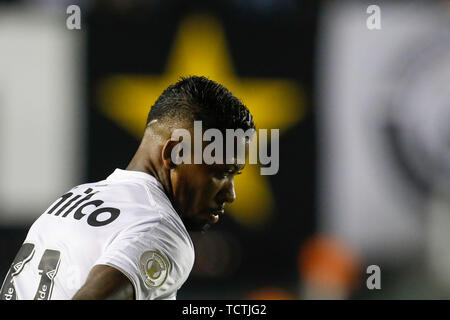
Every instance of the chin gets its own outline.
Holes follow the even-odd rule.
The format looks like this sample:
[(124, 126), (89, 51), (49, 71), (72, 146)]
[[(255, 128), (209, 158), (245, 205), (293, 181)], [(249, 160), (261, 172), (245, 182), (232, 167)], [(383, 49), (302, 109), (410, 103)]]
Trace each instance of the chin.
[(190, 218), (184, 218), (182, 220), (186, 229), (189, 231), (194, 232), (204, 232), (208, 230), (210, 228), (210, 224), (204, 221), (199, 220)]

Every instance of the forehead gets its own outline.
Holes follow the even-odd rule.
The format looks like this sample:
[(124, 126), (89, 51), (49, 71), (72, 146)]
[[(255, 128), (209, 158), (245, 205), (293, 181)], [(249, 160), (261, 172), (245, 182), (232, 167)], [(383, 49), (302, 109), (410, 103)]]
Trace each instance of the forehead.
[[(252, 142), (251, 138), (242, 137), (238, 137), (228, 138), (224, 135), (219, 141), (213, 140), (214, 141), (201, 139), (203, 140), (199, 143), (202, 145), (202, 152), (208, 146), (214, 145), (218, 149), (222, 150), (225, 158), (223, 159), (228, 163), (232, 163), (236, 161), (235, 159), (239, 154), (240, 150), (244, 150), (247, 154), (251, 141)], [(191, 149), (195, 151), (194, 145), (191, 142)], [(194, 136), (193, 143), (197, 142), (196, 141)], [(229, 148), (231, 151), (226, 152)]]

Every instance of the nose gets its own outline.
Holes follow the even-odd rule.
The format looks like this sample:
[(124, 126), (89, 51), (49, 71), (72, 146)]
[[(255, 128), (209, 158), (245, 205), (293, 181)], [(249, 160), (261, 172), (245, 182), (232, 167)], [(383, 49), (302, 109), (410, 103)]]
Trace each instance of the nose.
[(236, 198), (236, 196), (234, 184), (234, 179), (232, 178), (228, 180), (224, 186), (219, 199), (221, 203), (227, 203), (231, 204)]

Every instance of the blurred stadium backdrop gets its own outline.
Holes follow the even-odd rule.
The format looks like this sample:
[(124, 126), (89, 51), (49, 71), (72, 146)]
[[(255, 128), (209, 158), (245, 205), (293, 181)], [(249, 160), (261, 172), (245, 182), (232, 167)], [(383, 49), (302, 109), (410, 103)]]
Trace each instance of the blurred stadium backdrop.
[[(224, 84), (251, 109), (258, 128), (280, 128), (280, 170), (275, 176), (260, 176), (257, 165), (251, 165), (236, 180), (237, 199), (219, 225), (205, 235), (195, 234), (196, 260), (191, 276), (178, 294), (178, 299), (367, 299), (450, 298), (450, 290), (450, 46), (450, 1), (416, 1), (392, 3), (388, 1), (241, 0), (201, 1), (122, 0), (106, 1), (3, 1), (0, 7), (0, 278), (4, 277), (31, 224), (52, 201), (72, 186), (84, 182), (104, 179), (116, 168), (125, 168), (137, 148), (149, 109), (163, 89), (183, 75), (203, 75)], [(382, 290), (368, 290), (366, 267), (373, 264), (381, 267)], [(68, 30), (66, 7), (72, 3), (81, 7), (81, 30)], [(381, 7), (381, 30), (368, 30), (366, 23), (370, 3)]]

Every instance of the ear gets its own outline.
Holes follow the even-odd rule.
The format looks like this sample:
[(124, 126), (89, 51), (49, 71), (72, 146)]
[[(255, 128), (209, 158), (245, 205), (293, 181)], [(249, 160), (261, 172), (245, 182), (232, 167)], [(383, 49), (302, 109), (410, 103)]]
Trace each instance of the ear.
[(170, 140), (167, 140), (162, 149), (161, 154), (163, 165), (165, 169), (172, 169), (176, 167), (177, 166), (173, 161), (171, 154), (172, 156), (172, 151), (174, 148), (179, 142), (180, 141), (175, 141), (168, 139)]

